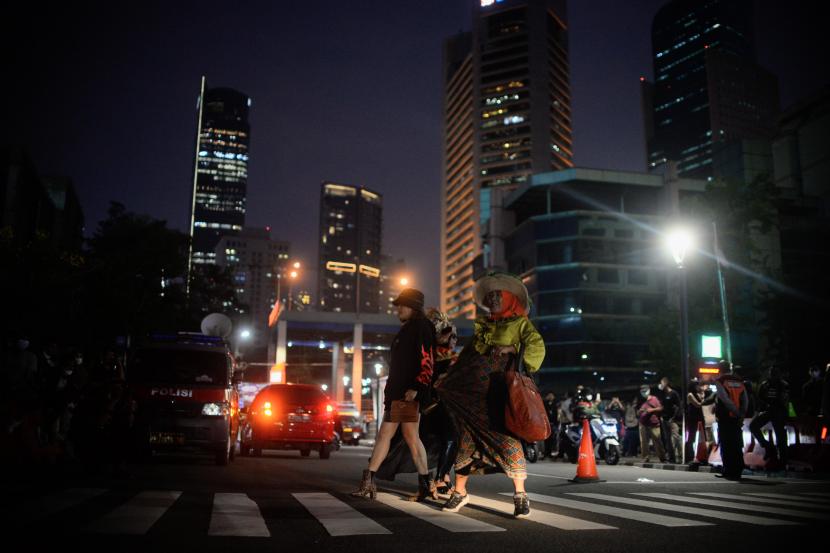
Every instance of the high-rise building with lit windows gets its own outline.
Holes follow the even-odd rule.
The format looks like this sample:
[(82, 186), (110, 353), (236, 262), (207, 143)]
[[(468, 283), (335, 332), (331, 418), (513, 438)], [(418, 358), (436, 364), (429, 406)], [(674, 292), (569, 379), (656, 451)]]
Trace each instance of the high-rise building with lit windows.
[(319, 239), (318, 309), (324, 311), (372, 313), (379, 313), (382, 233), (382, 196), (378, 193), (363, 187), (324, 181), (321, 188)]
[(444, 51), (444, 161), (441, 251), (441, 307), (452, 317), (474, 317), (473, 279), (485, 270), (505, 268), (504, 238), (511, 225), (512, 214), (502, 207), (507, 195), (529, 179), (531, 174), (572, 167), (571, 110), (566, 3), (562, 0), (480, 0), (474, 9), (472, 32), (454, 36), (446, 41)]
[(216, 262), (215, 248), (222, 236), (237, 234), (243, 228), (245, 220), (250, 129), (248, 118), (251, 102), (249, 97), (238, 91), (227, 88), (209, 88), (203, 76), (198, 102), (197, 134), (192, 185), (190, 230), (191, 242), (189, 268), (206, 263), (212, 264)]
[(711, 179), (735, 171), (723, 169), (735, 164), (734, 157), (746, 157), (746, 144), (747, 140), (769, 140), (774, 136), (776, 122), (780, 109), (777, 78), (755, 62), (752, 3), (748, 0), (675, 0), (662, 7), (653, 20), (652, 37), (654, 81), (650, 83), (642, 76), (648, 170), (657, 170), (668, 162), (676, 163), (677, 174), (682, 177)]

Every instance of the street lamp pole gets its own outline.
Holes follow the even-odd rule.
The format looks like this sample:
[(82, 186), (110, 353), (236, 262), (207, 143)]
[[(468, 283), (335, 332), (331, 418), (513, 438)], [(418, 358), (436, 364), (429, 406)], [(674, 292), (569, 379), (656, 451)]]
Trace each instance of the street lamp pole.
[[(687, 271), (685, 267), (680, 266), (681, 296), (681, 368), (682, 372), (681, 381), (681, 407), (684, 406), (688, 396), (689, 368), (689, 353), (688, 306)], [(686, 410), (684, 407), (681, 414), (682, 419), (681, 434), (682, 438), (681, 457), (681, 464), (685, 465), (686, 461), (686, 449), (685, 445), (686, 439)]]
[[(688, 303), (687, 272), (684, 262), (687, 253), (693, 247), (694, 237), (688, 229), (676, 229), (667, 234), (667, 242), (680, 274), (680, 308), (681, 326), (680, 330), (681, 352), (681, 405), (682, 409), (681, 418), (681, 432), (683, 444), (681, 448), (681, 463), (685, 465), (686, 457), (685, 445), (686, 439), (686, 413), (685, 404), (687, 400), (689, 375), (689, 356)], [(670, 446), (674, 447), (670, 440)]]

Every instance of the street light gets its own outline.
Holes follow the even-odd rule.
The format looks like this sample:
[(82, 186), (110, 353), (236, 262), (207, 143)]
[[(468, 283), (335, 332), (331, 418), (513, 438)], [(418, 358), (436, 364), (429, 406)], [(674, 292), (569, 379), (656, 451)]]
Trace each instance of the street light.
[(294, 262), (293, 264), (294, 270), (290, 271), (289, 276), (288, 306), (288, 311), (291, 312), (293, 302), (292, 293), (293, 284), (299, 276), (300, 262)]
[[(675, 262), (679, 272), (681, 287), (681, 303), (680, 307), (681, 327), (680, 331), (681, 351), (681, 397), (686, 400), (688, 392), (687, 388), (689, 379), (688, 318), (687, 272), (684, 263), (688, 253), (694, 248), (696, 242), (694, 233), (687, 227), (675, 227), (666, 234), (666, 244)], [(685, 446), (686, 438), (686, 412), (685, 407), (682, 412), (683, 446), (681, 450), (681, 463), (685, 464), (686, 450)]]
[(406, 277), (402, 277), (399, 282), (401, 286), (405, 287), (409, 285), (409, 279)]

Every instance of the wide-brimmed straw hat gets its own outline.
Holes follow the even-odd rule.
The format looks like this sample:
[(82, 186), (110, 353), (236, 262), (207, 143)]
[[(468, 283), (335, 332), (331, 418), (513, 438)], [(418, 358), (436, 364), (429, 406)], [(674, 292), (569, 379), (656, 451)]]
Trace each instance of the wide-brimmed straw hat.
[(526, 287), (520, 278), (512, 274), (500, 272), (491, 272), (476, 281), (474, 295), (476, 304), (483, 306), (483, 300), (488, 293), (494, 290), (505, 290), (517, 297), (521, 305), (527, 310), (530, 306), (529, 294)]

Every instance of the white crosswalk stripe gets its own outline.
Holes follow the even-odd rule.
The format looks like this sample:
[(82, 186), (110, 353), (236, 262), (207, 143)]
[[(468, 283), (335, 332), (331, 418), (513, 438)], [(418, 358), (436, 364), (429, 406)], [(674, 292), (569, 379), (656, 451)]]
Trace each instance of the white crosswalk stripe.
[(764, 514), (775, 514), (800, 518), (804, 518), (820, 520), (830, 520), (830, 514), (822, 513), (814, 513), (789, 509), (767, 506), (761, 506), (753, 504), (747, 504), (700, 498), (676, 495), (657, 493), (637, 493), (636, 495), (658, 499), (662, 499), (689, 503), (710, 506), (741, 510), (762, 510)]
[[(616, 530), (616, 527), (553, 513), (537, 509), (531, 509), (531, 515), (526, 519), (528, 520), (548, 526), (564, 530)], [(512, 516), (514, 508), (512, 501), (508, 502), (496, 500), (470, 495), (470, 504), (483, 507), (488, 509)]]
[(140, 493), (124, 504), (118, 507), (91, 525), (88, 530), (93, 532), (113, 534), (126, 534), (137, 535), (146, 534), (152, 527), (167, 511), (180, 496), (182, 492), (178, 491), (146, 491)]
[(798, 525), (802, 523), (790, 521), (750, 515), (746, 515), (716, 510), (710, 508), (706, 509), (646, 500), (602, 494), (590, 493), (568, 493), (567, 495), (635, 506), (659, 510), (665, 510), (677, 513), (686, 513), (706, 517), (758, 525)]
[(382, 503), (437, 526), (454, 533), (461, 532), (501, 532), (505, 529), (456, 513), (442, 512), (438, 506), (432, 506), (422, 503), (408, 501), (396, 495), (385, 493), (378, 493), (377, 500)]
[(379, 524), (328, 493), (293, 493), (293, 497), (298, 501), (321, 523), (331, 536), (367, 535), (372, 534), (392, 534), (389, 530)]
[(32, 521), (48, 517), (79, 505), (93, 498), (97, 497), (106, 493), (106, 489), (90, 488), (71, 488), (47, 496), (24, 502), (22, 507), (19, 512), (14, 518), (24, 521)]
[(711, 526), (711, 523), (663, 515), (641, 511), (637, 511), (604, 505), (584, 502), (558, 497), (529, 493), (528, 495), (531, 500), (540, 503), (596, 513), (668, 527)]
[(270, 537), (270, 533), (260, 511), (258, 505), (245, 494), (237, 493), (216, 493), (214, 497), (210, 526), (207, 534), (217, 536), (264, 537)]
[(830, 509), (830, 505), (823, 505), (819, 503), (811, 503), (807, 501), (796, 501), (790, 500), (796, 496), (792, 496), (781, 494), (738, 494), (708, 493), (698, 492), (691, 495), (694, 495), (724, 499), (739, 500), (755, 503), (763, 503), (787, 506), (796, 507), (803, 507), (817, 509)]

